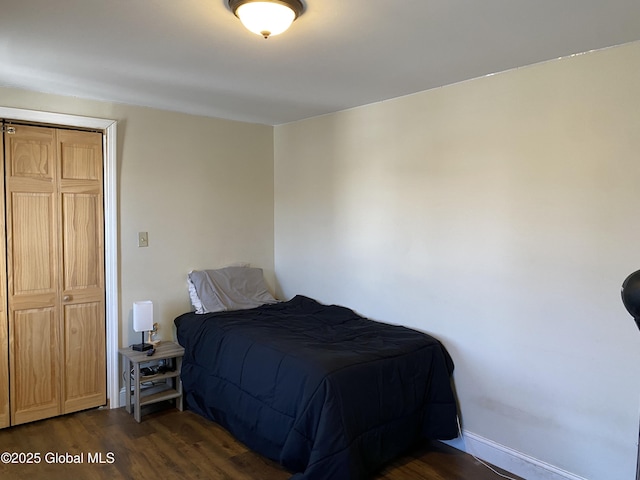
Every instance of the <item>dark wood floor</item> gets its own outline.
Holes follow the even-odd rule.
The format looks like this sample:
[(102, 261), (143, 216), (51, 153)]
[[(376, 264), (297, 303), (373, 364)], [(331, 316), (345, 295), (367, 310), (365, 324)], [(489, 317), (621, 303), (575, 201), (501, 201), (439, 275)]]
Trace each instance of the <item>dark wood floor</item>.
[[(191, 412), (181, 412), (170, 408), (144, 416), (140, 425), (123, 409), (87, 411), (0, 430), (0, 452), (15, 452), (23, 455), (15, 460), (28, 460), (28, 453), (40, 454), (40, 464), (13, 464), (0, 462), (0, 478), (15, 479), (79, 480), (108, 479), (170, 480), (174, 479), (285, 480), (292, 475), (275, 463), (250, 451), (219, 426)], [(388, 466), (374, 480), (405, 480), (412, 479), (435, 480), (494, 480), (500, 478), (470, 456), (439, 442), (423, 444)], [(69, 459), (82, 463), (61, 463)]]

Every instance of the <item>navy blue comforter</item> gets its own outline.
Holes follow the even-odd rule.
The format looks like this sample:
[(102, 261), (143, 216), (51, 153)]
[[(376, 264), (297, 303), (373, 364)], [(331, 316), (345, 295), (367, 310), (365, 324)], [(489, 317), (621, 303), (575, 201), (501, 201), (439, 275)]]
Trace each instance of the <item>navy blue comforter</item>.
[(365, 479), (421, 438), (449, 439), (457, 436), (456, 405), (451, 385), (452, 360), (440, 342), (430, 336), (410, 329), (369, 320), (344, 307), (323, 305), (303, 295), (289, 301), (246, 310), (199, 315), (190, 312), (175, 319), (179, 344), (185, 347), (182, 377), (188, 408), (219, 423), (250, 448), (280, 463), (294, 473), (295, 480), (338, 479)]

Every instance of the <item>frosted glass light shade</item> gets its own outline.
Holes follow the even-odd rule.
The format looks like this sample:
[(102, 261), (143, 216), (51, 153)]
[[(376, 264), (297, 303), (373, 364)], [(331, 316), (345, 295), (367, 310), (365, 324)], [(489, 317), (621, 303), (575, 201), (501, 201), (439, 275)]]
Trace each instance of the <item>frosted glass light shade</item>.
[(139, 332), (148, 331), (153, 329), (153, 302), (148, 300), (146, 301), (136, 301), (133, 305), (133, 327), (134, 331)]
[[(275, 1), (250, 1), (242, 4), (235, 8), (234, 12), (248, 30), (266, 38), (282, 33), (288, 29), (299, 13), (289, 6), (286, 1)], [(296, 9), (298, 6), (299, 2), (295, 2)], [(240, 2), (230, 2), (236, 4)]]

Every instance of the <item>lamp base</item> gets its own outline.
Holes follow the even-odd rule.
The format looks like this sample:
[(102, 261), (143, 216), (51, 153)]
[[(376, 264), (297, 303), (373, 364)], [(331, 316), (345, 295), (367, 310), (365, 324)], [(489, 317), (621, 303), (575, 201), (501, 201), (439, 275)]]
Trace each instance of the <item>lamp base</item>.
[(136, 344), (132, 345), (132, 349), (136, 351), (146, 351), (154, 347), (152, 346), (154, 345), (147, 343), (139, 343), (141, 344)]

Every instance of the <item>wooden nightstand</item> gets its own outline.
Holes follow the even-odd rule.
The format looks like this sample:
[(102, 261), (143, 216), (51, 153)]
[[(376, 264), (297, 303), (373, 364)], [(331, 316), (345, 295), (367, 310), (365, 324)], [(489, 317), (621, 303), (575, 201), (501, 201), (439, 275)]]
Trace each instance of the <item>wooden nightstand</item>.
[[(126, 408), (127, 413), (132, 413), (132, 395), (133, 397), (133, 409), (134, 417), (137, 422), (141, 422), (141, 407), (162, 401), (175, 399), (176, 408), (181, 411), (183, 410), (182, 384), (180, 378), (180, 374), (184, 352), (184, 348), (173, 342), (163, 341), (156, 347), (156, 351), (152, 356), (148, 356), (146, 352), (133, 351), (131, 347), (120, 348), (119, 352), (122, 356), (124, 365)], [(156, 363), (160, 360), (168, 360), (172, 359), (174, 370), (147, 376), (141, 376), (142, 364), (150, 362)], [(158, 382), (166, 379), (166, 387), (160, 387), (159, 391), (153, 388), (153, 393), (143, 394), (141, 390), (141, 382)], [(133, 396), (131, 392), (132, 374), (133, 376)]]

